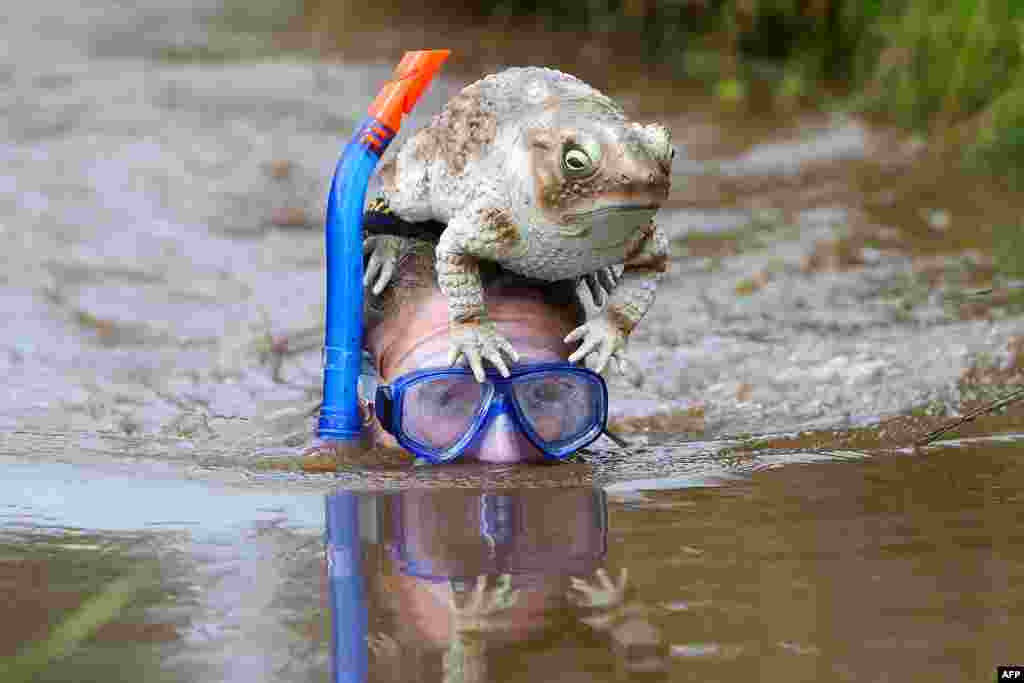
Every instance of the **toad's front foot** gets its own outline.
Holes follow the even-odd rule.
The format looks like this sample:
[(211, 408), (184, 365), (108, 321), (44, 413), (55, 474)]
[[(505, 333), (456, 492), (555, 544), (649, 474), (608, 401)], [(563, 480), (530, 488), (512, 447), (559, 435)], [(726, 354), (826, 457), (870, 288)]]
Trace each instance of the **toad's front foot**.
[(504, 360), (503, 354), (513, 363), (518, 361), (519, 356), (507, 339), (498, 332), (494, 323), (486, 319), (482, 319), (476, 322), (466, 323), (451, 323), (450, 328), (450, 349), (448, 359), (449, 365), (455, 365), (461, 358), (465, 358), (478, 382), (483, 382), (486, 376), (481, 361), (485, 359), (495, 366), (503, 376), (508, 377), (510, 373)]
[(612, 609), (624, 604), (628, 583), (628, 570), (624, 567), (620, 572), (617, 582), (612, 580), (605, 569), (598, 569), (596, 573), (597, 580), (593, 583), (575, 577), (571, 579), (571, 591), (568, 596), (571, 601), (581, 607), (605, 610)]
[(382, 633), (372, 634), (367, 636), (367, 643), (370, 651), (377, 659), (397, 660), (400, 654), (400, 648), (396, 640), (390, 635)]
[(375, 661), (375, 669), (381, 679), (396, 681), (406, 680), (402, 670), (403, 657), (400, 645), (392, 636), (382, 633), (367, 635), (367, 646)]
[(515, 605), (519, 596), (519, 591), (511, 589), (511, 580), (509, 574), (503, 574), (498, 579), (494, 588), (487, 590), (487, 575), (478, 575), (475, 587), (468, 599), (462, 606), (457, 604), (454, 589), (449, 604), (453, 618), (455, 630), (460, 633), (482, 632), (501, 628), (500, 614)]
[(585, 358), (586, 366), (595, 372), (602, 373), (610, 361), (613, 367), (622, 374), (626, 371), (626, 360), (624, 354), (626, 343), (626, 335), (605, 313), (576, 328), (565, 337), (566, 344), (582, 340), (578, 349), (569, 356), (568, 361), (574, 363)]
[(363, 244), (364, 256), (368, 257), (366, 261), (363, 286), (368, 287), (373, 282), (372, 293), (377, 296), (383, 291), (394, 274), (397, 264), (402, 243), (402, 237), (384, 235), (372, 235), (365, 238)]

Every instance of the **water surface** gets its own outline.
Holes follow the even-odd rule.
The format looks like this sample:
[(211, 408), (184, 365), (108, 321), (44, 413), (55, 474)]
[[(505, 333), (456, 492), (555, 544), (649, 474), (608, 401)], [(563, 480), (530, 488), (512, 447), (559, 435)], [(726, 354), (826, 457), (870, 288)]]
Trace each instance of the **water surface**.
[[(411, 485), (376, 491), (339, 490), (327, 477), (228, 479), (214, 475), (179, 481), (50, 464), (4, 461), (1, 574), (7, 608), (0, 644), (6, 663), (24, 664), (26, 649), (120, 578), (142, 576), (126, 607), (36, 680), (326, 680), (332, 670), (366, 671), (347, 680), (426, 681), (545, 680), (704, 680), (988, 680), (997, 665), (1015, 661), (1024, 622), (1024, 506), (1021, 449), (1017, 441), (980, 439), (925, 450), (874, 454), (764, 453), (743, 464), (713, 456), (692, 465), (690, 475), (598, 486), (584, 484), (500, 486), (467, 472), (462, 487)], [(615, 581), (629, 571), (623, 600), (596, 607), (581, 605), (570, 577), (586, 578), (596, 587), (601, 568)], [(480, 575), (485, 576), (485, 607), (498, 600), (497, 609), (470, 609)], [(499, 600), (502, 573), (519, 596), (507, 606)]]

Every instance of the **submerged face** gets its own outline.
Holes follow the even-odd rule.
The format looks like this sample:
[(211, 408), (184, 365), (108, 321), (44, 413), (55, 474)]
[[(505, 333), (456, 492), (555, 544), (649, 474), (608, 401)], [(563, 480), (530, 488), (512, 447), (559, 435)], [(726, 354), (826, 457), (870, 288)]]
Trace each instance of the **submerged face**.
[(561, 108), (541, 124), (531, 128), (526, 136), (531, 174), (531, 189), (536, 208), (536, 224), (562, 238), (584, 240), (595, 248), (619, 246), (638, 230), (645, 227), (669, 194), (671, 166), (674, 153), (668, 129), (660, 124), (641, 125), (577, 104)]

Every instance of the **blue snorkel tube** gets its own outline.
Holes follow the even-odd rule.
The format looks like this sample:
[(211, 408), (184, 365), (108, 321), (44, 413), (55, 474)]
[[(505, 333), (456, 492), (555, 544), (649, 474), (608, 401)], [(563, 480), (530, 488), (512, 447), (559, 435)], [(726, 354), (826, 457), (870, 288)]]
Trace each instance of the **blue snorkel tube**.
[(361, 440), (363, 420), (359, 407), (357, 386), (362, 364), (363, 312), (363, 249), (362, 221), (368, 182), (381, 156), (400, 128), (402, 116), (411, 110), (449, 54), (450, 50), (407, 51), (396, 68), (392, 80), (385, 85), (369, 108), (369, 116), (357, 127), (336, 168), (329, 193), (326, 216), (326, 329), (323, 356), (324, 377), (323, 398), (316, 435), (322, 440), (343, 444)]

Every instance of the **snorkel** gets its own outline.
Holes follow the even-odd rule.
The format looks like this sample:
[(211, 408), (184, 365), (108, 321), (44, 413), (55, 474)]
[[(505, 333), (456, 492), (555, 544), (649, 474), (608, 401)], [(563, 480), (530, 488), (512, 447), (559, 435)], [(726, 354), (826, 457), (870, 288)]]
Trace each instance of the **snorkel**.
[(324, 373), (323, 398), (318, 425), (317, 437), (340, 444), (359, 442), (363, 421), (358, 402), (357, 386), (362, 364), (363, 312), (363, 249), (362, 221), (368, 182), (381, 156), (399, 130), (403, 115), (409, 113), (449, 54), (450, 50), (407, 51), (394, 71), (392, 80), (385, 84), (369, 108), (369, 116), (357, 127), (336, 168), (329, 193), (325, 224), (326, 268), (326, 327), (323, 360)]

